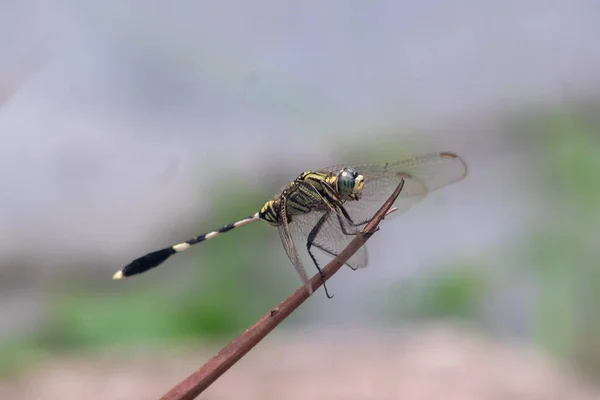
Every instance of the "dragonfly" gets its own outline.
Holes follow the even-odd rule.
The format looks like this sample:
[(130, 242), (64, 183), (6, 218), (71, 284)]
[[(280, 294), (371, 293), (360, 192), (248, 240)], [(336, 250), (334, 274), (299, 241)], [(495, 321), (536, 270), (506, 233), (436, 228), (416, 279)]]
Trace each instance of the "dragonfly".
[[(331, 257), (337, 256), (364, 227), (397, 187), (402, 183), (402, 189), (394, 204), (394, 215), (401, 214), (425, 198), (427, 194), (463, 179), (467, 173), (466, 163), (457, 155), (449, 152), (438, 152), (396, 161), (374, 164), (351, 164), (330, 166), (322, 169), (305, 171), (264, 204), (261, 209), (252, 215), (190, 239), (147, 254), (134, 260), (113, 275), (113, 279), (120, 279), (145, 272), (160, 265), (173, 255), (188, 249), (192, 246), (253, 222), (261, 220), (278, 229), (284, 249), (307, 291), (312, 294), (309, 278), (298, 251), (304, 247), (318, 272), (323, 276), (313, 250), (319, 250)], [(354, 270), (368, 265), (367, 249), (363, 245), (345, 264)], [(325, 294), (330, 297), (325, 285)]]

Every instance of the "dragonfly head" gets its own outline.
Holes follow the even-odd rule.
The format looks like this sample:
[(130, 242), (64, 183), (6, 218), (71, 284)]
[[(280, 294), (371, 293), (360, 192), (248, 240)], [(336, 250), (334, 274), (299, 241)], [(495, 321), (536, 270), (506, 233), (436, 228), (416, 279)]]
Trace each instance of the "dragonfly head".
[(357, 200), (359, 199), (364, 186), (364, 179), (363, 175), (359, 174), (354, 168), (346, 167), (339, 172), (336, 178), (336, 187), (339, 194), (342, 198), (348, 197), (353, 200)]

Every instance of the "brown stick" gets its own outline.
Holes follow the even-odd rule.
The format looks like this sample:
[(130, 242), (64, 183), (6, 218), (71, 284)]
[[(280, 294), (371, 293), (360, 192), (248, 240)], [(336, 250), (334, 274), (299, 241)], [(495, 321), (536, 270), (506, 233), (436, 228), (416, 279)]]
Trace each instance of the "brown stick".
[[(302, 286), (225, 347), (198, 370), (178, 384), (160, 399), (163, 400), (190, 400), (195, 398), (247, 353), (278, 325), (303, 303), (309, 296), (308, 291)], [(404, 184), (403, 179), (396, 189), (365, 227), (362, 232), (353, 239), (344, 250), (322, 269), (323, 279), (317, 274), (311, 278), (310, 282), (314, 292), (327, 280), (341, 268), (359, 248), (363, 246), (370, 237), (378, 230), (378, 226), (385, 216), (394, 211), (391, 207), (400, 193)]]

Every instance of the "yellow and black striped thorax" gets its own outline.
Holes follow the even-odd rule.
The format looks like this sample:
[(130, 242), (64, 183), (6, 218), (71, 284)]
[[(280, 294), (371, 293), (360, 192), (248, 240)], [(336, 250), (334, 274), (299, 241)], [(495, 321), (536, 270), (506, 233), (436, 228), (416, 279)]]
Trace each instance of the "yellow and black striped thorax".
[(333, 172), (305, 171), (283, 189), (281, 194), (265, 203), (259, 213), (259, 217), (271, 225), (278, 226), (282, 223), (282, 205), (285, 205), (285, 215), (288, 223), (292, 221), (293, 216), (330, 208), (336, 209), (346, 201), (358, 201), (364, 186), (364, 177), (352, 168), (344, 168), (340, 171)]

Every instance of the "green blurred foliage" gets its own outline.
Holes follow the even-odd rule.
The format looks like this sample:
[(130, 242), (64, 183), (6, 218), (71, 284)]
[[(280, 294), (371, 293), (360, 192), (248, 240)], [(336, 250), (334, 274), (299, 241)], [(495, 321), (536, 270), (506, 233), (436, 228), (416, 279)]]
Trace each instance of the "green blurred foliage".
[(384, 315), (393, 320), (450, 318), (467, 319), (485, 327), (486, 323), (481, 306), (502, 282), (512, 282), (505, 274), (512, 274), (530, 283), (534, 300), (532, 315), (533, 338), (537, 343), (558, 357), (574, 362), (596, 378), (600, 375), (600, 293), (600, 176), (600, 119), (597, 113), (578, 113), (565, 109), (511, 116), (509, 140), (529, 151), (525, 164), (516, 168), (527, 168), (516, 178), (525, 194), (533, 199), (532, 219), (524, 222), (524, 234), (485, 252), (489, 254), (502, 249), (502, 257), (513, 257), (520, 269), (516, 271), (507, 265), (492, 276), (483, 275), (484, 265), (457, 265), (437, 268), (435, 272), (420, 276), (409, 284), (403, 283), (393, 286), (384, 298)]
[(49, 303), (46, 319), (38, 331), (35, 338), (38, 345), (46, 350), (59, 351), (104, 346), (111, 344), (145, 342), (167, 338), (174, 334), (167, 322), (169, 315), (169, 305), (164, 302), (166, 293), (138, 292), (107, 296), (105, 292), (90, 287), (83, 291), (82, 288), (55, 296)]
[(5, 341), (0, 344), (0, 378), (8, 379), (29, 368), (41, 359), (45, 352), (29, 337), (22, 338), (15, 338)]
[[(26, 359), (35, 359), (30, 355), (95, 348), (117, 345), (141, 346), (186, 340), (224, 340), (240, 333), (289, 293), (294, 283), (293, 268), (282, 268), (288, 261), (284, 252), (266, 250), (278, 248), (279, 236), (263, 222), (256, 222), (199, 245), (188, 253), (192, 259), (190, 268), (171, 269), (166, 265), (141, 277), (100, 285), (95, 281), (74, 285), (68, 282), (48, 292), (45, 319), (34, 333), (4, 342), (8, 351), (0, 352), (0, 371), (9, 372), (24, 364)], [(209, 231), (255, 212), (265, 201), (264, 193), (241, 182), (231, 181), (213, 191), (216, 202), (210, 210), (210, 218), (199, 224), (199, 232)]]
[[(180, 334), (192, 337), (202, 336), (219, 337), (243, 330), (291, 291), (294, 280), (293, 268), (286, 268), (289, 262), (279, 242), (279, 238), (274, 229), (262, 222), (257, 222), (237, 229), (220, 238), (209, 241), (203, 250), (201, 265), (197, 270), (199, 275), (191, 283), (173, 311), (176, 317), (175, 327)], [(230, 183), (226, 186), (218, 204), (211, 211), (212, 219), (221, 224), (245, 217), (253, 213), (263, 205), (267, 197), (248, 188), (244, 192), (244, 207), (239, 207), (240, 189), (244, 184)]]
[(569, 110), (562, 110), (549, 116), (533, 119), (526, 125), (532, 132), (532, 136), (538, 138), (540, 156), (537, 173), (539, 180), (530, 184), (539, 196), (538, 201), (542, 210), (531, 235), (523, 241), (524, 254), (533, 271), (536, 289), (535, 337), (544, 346), (559, 356), (571, 359), (594, 375), (600, 374), (600, 315), (597, 311), (600, 306), (600, 266), (598, 262), (600, 237), (600, 122), (595, 115), (582, 115)]
[(462, 263), (438, 268), (430, 273), (420, 275), (408, 283), (399, 283), (391, 287), (385, 294), (383, 311), (385, 318), (397, 321), (404, 321), (412, 319), (456, 319), (472, 321), (480, 321), (482, 317), (482, 303), (489, 286), (488, 278), (484, 274), (484, 269), (474, 263)]

